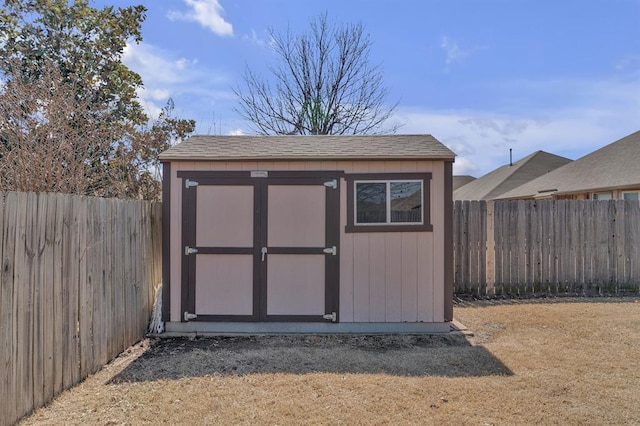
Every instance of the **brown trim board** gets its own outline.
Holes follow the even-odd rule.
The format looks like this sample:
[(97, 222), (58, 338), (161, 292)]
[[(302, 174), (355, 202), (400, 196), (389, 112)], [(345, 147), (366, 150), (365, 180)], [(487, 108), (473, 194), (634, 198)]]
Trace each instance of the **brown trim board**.
[(339, 273), (340, 261), (340, 188), (341, 179), (337, 176), (337, 187), (333, 190), (327, 188), (326, 197), (325, 241), (327, 246), (336, 246), (337, 250), (337, 255), (330, 255), (325, 258), (325, 305), (326, 313), (336, 312), (336, 322), (340, 322), (339, 308), (340, 290)]
[(453, 261), (453, 177), (452, 173), (453, 161), (446, 161), (444, 169), (444, 321), (453, 321), (453, 293), (454, 289), (453, 276), (454, 272)]
[(218, 315), (200, 314), (196, 318), (190, 321), (211, 322), (215, 321), (218, 322), (255, 322), (255, 319), (253, 315)]
[(252, 307), (253, 321), (260, 321), (260, 303), (262, 296), (262, 287), (260, 282), (263, 264), (260, 255), (261, 245), (260, 247), (262, 237), (261, 232), (260, 219), (263, 207), (261, 204), (262, 196), (263, 196), (261, 188), (262, 186), (257, 179), (255, 179), (254, 188), (254, 204), (253, 227), (253, 246), (254, 251), (253, 258), (253, 292)]
[(182, 249), (186, 246), (195, 247), (196, 237), (196, 228), (197, 218), (196, 211), (197, 187), (186, 188), (183, 184), (182, 191), (182, 225), (181, 264), (182, 272), (181, 276), (182, 280), (181, 285), (181, 305), (180, 320), (184, 321), (184, 312), (194, 313), (195, 307), (195, 255), (186, 255)]
[(162, 287), (162, 322), (170, 322), (171, 286), (170, 278), (171, 272), (171, 255), (170, 251), (171, 243), (170, 239), (171, 221), (171, 163), (163, 162), (162, 165)]
[[(341, 171), (329, 171), (325, 170), (317, 171), (265, 171), (268, 175), (264, 177), (251, 177), (251, 171), (190, 171), (184, 170), (177, 173), (178, 178), (201, 179), (212, 179), (211, 183), (203, 180), (202, 184), (219, 184), (219, 179), (227, 178), (232, 179), (246, 178), (247, 179), (263, 180), (277, 178), (293, 179), (304, 178), (341, 178), (345, 173)], [(255, 171), (261, 171), (259, 167)]]
[[(260, 251), (261, 247), (266, 247), (268, 239), (267, 237), (268, 219), (268, 182), (262, 179), (258, 185), (260, 196), (259, 208), (260, 207), (259, 215), (254, 222), (254, 226), (258, 228), (258, 232), (259, 240), (257, 241), (255, 258), (259, 265), (258, 271), (259, 273), (257, 285), (259, 292), (259, 302), (257, 306), (259, 315), (259, 321), (266, 321), (268, 305), (267, 300), (267, 275), (268, 259), (262, 262)], [(257, 307), (254, 305), (254, 309)]]
[(322, 315), (297, 315), (291, 314), (293, 315), (266, 315), (266, 322), (329, 322), (323, 318)]

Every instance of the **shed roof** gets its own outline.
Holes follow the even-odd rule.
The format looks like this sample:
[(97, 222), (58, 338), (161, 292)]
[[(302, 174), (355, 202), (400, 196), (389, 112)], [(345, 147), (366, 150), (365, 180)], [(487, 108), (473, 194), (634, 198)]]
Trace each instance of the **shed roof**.
[(637, 131), (551, 172), (497, 197), (501, 199), (530, 198), (543, 196), (596, 191), (640, 186), (640, 131)]
[(537, 151), (516, 162), (502, 166), (477, 179), (470, 182), (454, 191), (453, 196), (454, 200), (489, 200), (494, 199), (502, 194), (568, 163), (572, 160), (543, 151)]
[(455, 154), (431, 135), (351, 135), (277, 136), (231, 136), (195, 135), (161, 153), (159, 157), (161, 161), (200, 160), (232, 161), (251, 160), (348, 160), (361, 159), (365, 160), (378, 159), (423, 159), (454, 160)]

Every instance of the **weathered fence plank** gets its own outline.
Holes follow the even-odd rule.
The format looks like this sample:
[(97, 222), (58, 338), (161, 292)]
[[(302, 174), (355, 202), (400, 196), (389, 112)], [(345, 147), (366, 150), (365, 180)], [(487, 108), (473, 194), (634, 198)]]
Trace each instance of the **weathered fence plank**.
[(88, 216), (88, 206), (86, 202), (80, 202), (76, 211), (78, 219), (78, 269), (79, 267), (78, 279), (79, 299), (78, 303), (79, 349), (80, 376), (83, 377), (91, 373), (90, 366), (92, 362), (91, 358), (92, 352), (92, 316), (91, 312), (93, 303), (93, 295), (91, 279), (88, 275), (87, 263), (87, 257), (90, 241), (88, 241), (88, 229), (89, 225)]
[(507, 245), (505, 240), (507, 234), (505, 229), (508, 218), (505, 215), (504, 209), (502, 209), (494, 203), (494, 223), (493, 223), (495, 239), (495, 265), (494, 265), (496, 277), (496, 294), (501, 294), (506, 291), (505, 284), (508, 280), (508, 278), (505, 274), (505, 270), (504, 266), (508, 261), (508, 253), (505, 252)]
[(55, 393), (55, 359), (56, 355), (54, 344), (56, 321), (55, 322), (54, 284), (53, 279), (55, 242), (55, 216), (56, 198), (41, 194), (38, 201), (39, 209), (40, 247), (42, 251), (42, 258), (40, 265), (39, 281), (42, 287), (42, 322), (43, 358), (44, 362), (43, 371), (43, 402), (47, 403)]
[(608, 294), (640, 290), (640, 203), (630, 200), (593, 201), (577, 200), (543, 200), (539, 201), (508, 201), (482, 202), (456, 201), (454, 205), (454, 284), (456, 292), (476, 295), (558, 293)]
[(32, 267), (34, 308), (33, 321), (33, 356), (32, 371), (34, 396), (33, 401), (34, 406), (42, 406), (45, 402), (45, 371), (49, 371), (45, 368), (45, 357), (48, 351), (44, 328), (49, 318), (45, 318), (50, 302), (46, 296), (45, 270), (46, 266), (44, 255), (46, 240), (45, 234), (46, 228), (46, 198), (33, 194), (34, 205), (31, 228), (33, 247), (33, 262)]
[(52, 199), (49, 204), (49, 219), (55, 218), (52, 227), (54, 227), (53, 236), (53, 243), (54, 247), (53, 256), (53, 267), (51, 275), (51, 282), (53, 294), (53, 298), (54, 312), (52, 321), (53, 325), (54, 359), (53, 365), (54, 375), (53, 395), (59, 394), (64, 388), (63, 378), (64, 346), (63, 324), (65, 316), (65, 312), (63, 308), (63, 257), (64, 217), (65, 197), (60, 194), (52, 194)]
[(12, 424), (35, 408), (46, 403), (63, 390), (76, 384), (143, 336), (151, 313), (153, 289), (161, 274), (160, 219), (161, 210), (147, 202), (100, 199), (57, 194), (0, 193), (0, 247), (2, 267), (0, 273), (0, 413), (0, 426)]
[[(0, 217), (3, 233), (0, 246), (0, 259), (2, 260), (0, 274), (0, 342), (12, 342), (15, 338), (13, 271), (13, 249), (15, 241), (15, 224), (16, 204), (5, 204), (5, 195), (0, 193), (4, 203), (0, 203)], [(0, 398), (0, 412), (4, 413), (9, 418), (16, 418), (14, 401), (5, 396), (16, 393), (14, 385), (14, 369), (13, 344), (1, 344), (0, 349), (0, 371), (4, 371), (0, 380), (0, 394), (6, 397)]]
[(30, 275), (32, 259), (32, 242), (28, 230), (31, 220), (31, 214), (27, 209), (32, 207), (29, 194), (18, 194), (17, 200), (18, 210), (16, 230), (14, 285), (16, 298), (14, 307), (17, 326), (17, 333), (14, 352), (16, 357), (15, 373), (17, 397), (15, 402), (18, 415), (28, 412), (33, 405), (33, 384), (31, 366), (29, 361), (32, 357), (32, 334), (33, 302), (32, 293), (33, 282)]
[(494, 229), (495, 215), (494, 202), (490, 202), (486, 204), (486, 217), (484, 229), (484, 236), (486, 240), (484, 249), (486, 253), (486, 267), (485, 271), (486, 291), (486, 295), (496, 295), (496, 290), (495, 286), (496, 282), (495, 264), (497, 254), (496, 251), (496, 245), (495, 243), (496, 237)]
[(84, 217), (76, 213), (80, 211), (80, 199), (74, 197), (71, 201), (68, 214), (71, 216), (72, 230), (69, 236), (70, 256), (67, 260), (68, 268), (68, 276), (67, 276), (69, 287), (69, 305), (68, 322), (70, 340), (69, 345), (69, 357), (67, 362), (69, 363), (69, 387), (81, 380), (81, 353), (80, 330), (79, 323), (80, 317), (81, 293), (85, 293), (80, 287), (81, 262), (83, 243), (83, 237), (81, 237), (81, 231)]

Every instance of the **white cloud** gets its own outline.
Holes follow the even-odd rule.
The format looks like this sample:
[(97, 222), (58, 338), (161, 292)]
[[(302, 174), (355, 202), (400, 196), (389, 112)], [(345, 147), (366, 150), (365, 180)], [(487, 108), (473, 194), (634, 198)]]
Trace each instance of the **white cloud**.
[(174, 100), (176, 109), (173, 113), (178, 117), (196, 120), (196, 133), (208, 133), (223, 134), (229, 130), (240, 128), (244, 125), (236, 122), (230, 108), (237, 99), (231, 88), (231, 76), (224, 71), (217, 68), (206, 67), (196, 59), (181, 56), (147, 43), (126, 45), (122, 61), (131, 69), (141, 75), (144, 85), (138, 92), (139, 98), (149, 117), (156, 118), (170, 97)]
[[(454, 174), (469, 174), (480, 176), (509, 162), (509, 148), (513, 148), (513, 159), (517, 160), (537, 150), (542, 150), (574, 159), (585, 155), (624, 136), (640, 129), (640, 86), (638, 81), (573, 81), (537, 81), (518, 86), (533, 90), (554, 92), (559, 93), (558, 87), (562, 87), (567, 103), (563, 105), (503, 113), (475, 110), (429, 110), (413, 107), (399, 108), (394, 118), (406, 124), (401, 129), (403, 133), (430, 133), (444, 143), (458, 155), (454, 167)], [(506, 82), (505, 87), (510, 87), (512, 83)]]
[(217, 35), (224, 36), (233, 36), (233, 28), (232, 24), (228, 22), (221, 16), (224, 11), (218, 0), (183, 0), (188, 8), (188, 11), (169, 11), (168, 18), (172, 20), (180, 20), (196, 22), (203, 27), (208, 29)]
[(126, 45), (123, 55), (123, 62), (131, 69), (141, 75), (144, 86), (137, 91), (140, 101), (148, 116), (153, 119), (157, 118), (168, 99), (175, 94), (176, 88), (183, 84), (187, 84), (190, 80), (189, 72), (186, 70), (191, 62), (183, 58), (172, 60), (167, 52), (145, 43)]
[(189, 60), (185, 58), (181, 58), (176, 61), (175, 60), (175, 65), (178, 70), (183, 70), (187, 68), (189, 66), (194, 66), (198, 63), (198, 59)]
[(242, 39), (250, 42), (258, 46), (262, 47), (266, 47), (269, 43), (263, 39), (259, 38), (256, 32), (252, 28), (251, 32), (251, 36), (247, 34), (243, 35)]
[(166, 89), (148, 89), (142, 88), (141, 91), (144, 97), (150, 99), (160, 101), (166, 101), (171, 95), (170, 91)]
[(192, 95), (205, 102), (213, 103), (211, 99), (227, 99), (229, 90), (220, 90), (215, 88), (222, 86), (226, 87), (228, 83), (226, 76), (211, 70), (203, 70), (197, 60), (183, 57), (177, 57), (162, 49), (146, 43), (139, 44), (129, 44), (124, 48), (123, 62), (131, 69), (141, 75), (145, 87), (138, 90), (138, 96), (148, 115), (152, 118), (156, 118), (170, 97), (174, 98), (180, 95)]
[(630, 70), (637, 73), (640, 69), (640, 54), (630, 54), (618, 61), (614, 64), (614, 68), (619, 71), (625, 71)]
[(148, 91), (143, 88), (139, 88), (136, 92), (141, 105), (143, 109), (147, 115), (151, 120), (158, 118), (162, 110), (163, 104), (167, 101), (168, 97), (164, 99), (164, 102), (157, 102), (162, 100), (156, 98), (152, 95), (149, 95)]
[(230, 132), (229, 133), (230, 136), (241, 136), (246, 134), (242, 129), (238, 128)]
[(457, 41), (456, 41), (447, 36), (441, 36), (439, 47), (442, 48), (445, 53), (445, 64), (444, 71), (448, 72), (452, 64), (462, 61), (473, 53), (487, 48), (484, 46), (474, 46), (466, 48), (461, 48)]
[(457, 43), (446, 36), (442, 36), (440, 43), (440, 47), (444, 50), (446, 55), (445, 62), (447, 66), (454, 62), (458, 61), (464, 58), (469, 55), (469, 52), (461, 49)]
[(185, 82), (189, 80), (189, 73), (187, 69), (189, 65), (193, 65), (196, 61), (189, 61), (184, 58), (180, 58), (176, 60), (172, 59), (170, 53), (147, 43), (141, 43), (139, 44), (127, 44), (124, 50), (123, 57), (123, 61), (127, 66), (141, 75), (146, 86), (172, 85)]

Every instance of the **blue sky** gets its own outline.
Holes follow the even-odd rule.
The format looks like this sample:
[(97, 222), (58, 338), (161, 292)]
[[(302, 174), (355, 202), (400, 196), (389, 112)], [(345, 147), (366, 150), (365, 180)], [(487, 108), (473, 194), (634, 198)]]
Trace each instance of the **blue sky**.
[(145, 4), (149, 10), (143, 28), (144, 42), (127, 46), (123, 61), (142, 76), (146, 88), (140, 93), (149, 114), (156, 114), (170, 96), (175, 100), (177, 116), (197, 119), (197, 133), (235, 134), (250, 133), (250, 126), (232, 110), (238, 101), (230, 88), (241, 83), (241, 75), (246, 66), (267, 77), (267, 67), (278, 59), (269, 48), (268, 29), (305, 31), (310, 20), (326, 12), (334, 24), (362, 22), (372, 41), (371, 61), (382, 66), (389, 104), (399, 103), (393, 120), (404, 124), (397, 133), (431, 133), (458, 154), (453, 173), (479, 176), (509, 161), (509, 147), (517, 160), (539, 149), (575, 159), (640, 129), (640, 0), (490, 0), (478, 1), (384, 0), (170, 0), (154, 1), (94, 0), (93, 6)]

